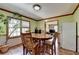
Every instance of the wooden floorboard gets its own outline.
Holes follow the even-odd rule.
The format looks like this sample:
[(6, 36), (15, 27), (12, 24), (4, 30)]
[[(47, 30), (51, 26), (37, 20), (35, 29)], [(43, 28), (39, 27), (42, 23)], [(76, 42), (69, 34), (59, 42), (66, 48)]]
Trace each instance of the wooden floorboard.
[[(23, 48), (22, 45), (17, 45), (19, 46), (16, 46), (12, 48), (6, 53), (2, 54), (0, 52), (0, 55), (22, 55), (23, 51), (22, 52)], [(79, 55), (79, 53), (75, 53), (72, 51), (67, 50), (60, 48), (59, 50), (59, 54), (56, 55)], [(29, 54), (28, 53), (28, 55), (29, 55)]]

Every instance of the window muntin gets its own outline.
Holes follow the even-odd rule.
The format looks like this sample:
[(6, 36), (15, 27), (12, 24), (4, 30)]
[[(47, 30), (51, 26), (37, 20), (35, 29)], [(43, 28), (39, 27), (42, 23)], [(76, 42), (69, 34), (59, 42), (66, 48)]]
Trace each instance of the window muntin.
[(8, 37), (13, 37), (20, 36), (20, 33), (23, 32), (29, 31), (30, 27), (29, 29), (30, 26), (28, 25), (30, 24), (29, 21), (26, 21), (13, 18), (10, 18), (8, 21)]

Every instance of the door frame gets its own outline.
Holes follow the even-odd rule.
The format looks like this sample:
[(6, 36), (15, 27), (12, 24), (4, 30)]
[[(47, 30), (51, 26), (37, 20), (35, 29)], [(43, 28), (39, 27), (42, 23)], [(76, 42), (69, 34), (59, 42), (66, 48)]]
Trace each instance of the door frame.
[(76, 22), (76, 52), (78, 52), (78, 22)]
[(46, 31), (46, 23), (51, 22), (57, 21), (57, 24), (54, 24), (58, 26), (57, 30), (59, 31), (59, 25), (58, 27), (59, 23), (59, 20), (51, 20), (53, 21), (49, 21), (45, 22), (45, 33)]

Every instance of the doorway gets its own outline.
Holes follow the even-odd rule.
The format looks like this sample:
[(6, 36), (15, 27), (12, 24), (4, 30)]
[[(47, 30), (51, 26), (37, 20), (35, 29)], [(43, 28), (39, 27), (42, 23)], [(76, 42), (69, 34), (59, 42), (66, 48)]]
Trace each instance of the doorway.
[(58, 21), (57, 20), (55, 21), (49, 21), (45, 22), (45, 31), (48, 32), (49, 32), (50, 28), (51, 29), (53, 30), (54, 28), (55, 32), (58, 32)]

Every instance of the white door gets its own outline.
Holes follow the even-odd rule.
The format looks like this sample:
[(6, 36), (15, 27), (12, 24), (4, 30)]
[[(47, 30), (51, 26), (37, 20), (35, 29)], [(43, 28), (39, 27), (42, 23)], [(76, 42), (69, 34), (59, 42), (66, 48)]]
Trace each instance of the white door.
[(63, 23), (62, 26), (62, 34), (61, 32), (62, 36), (62, 40), (61, 38), (62, 42), (61, 40), (61, 45), (63, 48), (75, 51), (76, 49), (76, 23), (74, 22), (70, 23)]

